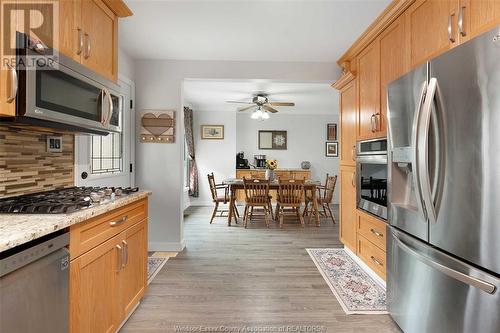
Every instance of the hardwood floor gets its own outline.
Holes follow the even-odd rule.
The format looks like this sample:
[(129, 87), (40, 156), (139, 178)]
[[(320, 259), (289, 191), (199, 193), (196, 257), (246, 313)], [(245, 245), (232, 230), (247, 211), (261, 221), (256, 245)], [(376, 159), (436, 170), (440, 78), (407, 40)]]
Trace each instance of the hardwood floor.
[[(302, 332), (400, 332), (389, 315), (346, 315), (305, 250), (311, 247), (341, 247), (338, 237), (338, 225), (332, 225), (331, 220), (323, 219), (319, 229), (313, 223), (301, 229), (300, 224), (285, 223), (283, 230), (273, 226), (266, 230), (263, 221), (251, 223), (245, 230), (242, 222), (227, 228), (226, 218), (216, 218), (213, 225), (209, 225), (210, 207), (196, 207), (191, 209), (185, 219), (185, 229), (186, 249), (175, 258), (171, 258), (150, 285), (146, 296), (136, 311), (122, 328), (121, 332), (188, 332), (182, 329), (188, 327), (193, 332), (212, 329), (212, 332), (238, 332), (229, 327), (237, 327), (241, 333), (243, 327), (263, 329), (255, 332), (277, 332), (281, 327), (294, 325), (311, 326), (316, 329)], [(218, 331), (213, 328), (223, 326)], [(334, 214), (338, 216), (336, 208)]]

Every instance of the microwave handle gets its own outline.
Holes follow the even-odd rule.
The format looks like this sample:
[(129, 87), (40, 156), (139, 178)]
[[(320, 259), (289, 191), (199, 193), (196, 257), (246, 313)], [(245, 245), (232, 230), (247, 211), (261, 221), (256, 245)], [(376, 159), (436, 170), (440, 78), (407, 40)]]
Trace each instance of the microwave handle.
[(10, 65), (10, 64), (6, 64), (9, 69), (10, 78), (11, 82), (11, 91), (10, 95), (7, 99), (7, 103), (12, 103), (16, 98), (18, 90), (18, 78), (16, 68)]
[[(103, 125), (108, 126), (112, 116), (114, 109), (112, 97), (111, 93), (106, 89), (103, 89), (103, 99), (107, 99), (108, 101), (108, 112), (105, 114), (104, 110), (104, 107), (105, 103), (103, 100), (102, 106), (103, 110), (102, 115), (103, 113)], [(105, 118), (104, 119), (104, 114), (105, 116)]]

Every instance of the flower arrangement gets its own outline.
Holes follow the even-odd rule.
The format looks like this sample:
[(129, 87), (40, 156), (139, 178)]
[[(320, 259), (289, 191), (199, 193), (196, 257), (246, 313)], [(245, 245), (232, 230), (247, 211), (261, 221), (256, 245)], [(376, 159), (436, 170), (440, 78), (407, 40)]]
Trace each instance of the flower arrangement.
[(266, 160), (266, 168), (271, 170), (275, 170), (276, 169), (278, 165), (277, 160)]

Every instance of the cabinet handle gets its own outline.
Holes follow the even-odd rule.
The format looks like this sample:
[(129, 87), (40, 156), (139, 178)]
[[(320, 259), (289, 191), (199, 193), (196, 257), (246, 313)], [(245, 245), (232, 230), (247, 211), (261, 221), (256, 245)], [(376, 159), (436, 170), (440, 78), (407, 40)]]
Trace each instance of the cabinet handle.
[(351, 154), (353, 162), (354, 161), (356, 160), (356, 147), (354, 144), (351, 150)]
[(372, 261), (376, 264), (380, 266), (382, 266), (384, 265), (373, 256), (372, 256), (370, 257)]
[(453, 13), (449, 15), (448, 20), (448, 38), (453, 44), (455, 41), (455, 40), (453, 32), (453, 26), (452, 28), (453, 22), (453, 18), (455, 15), (455, 13)]
[(356, 186), (355, 182), (355, 178), (356, 174), (355, 171), (352, 175), (351, 183), (354, 188)]
[(91, 42), (89, 34), (85, 33), (86, 49), (84, 56), (85, 59), (88, 59), (90, 57), (91, 53)]
[(376, 132), (376, 114), (372, 114), (370, 121), (371, 121), (371, 133)]
[(84, 44), (83, 32), (81, 28), (77, 28), (78, 34), (78, 48), (76, 54), (79, 55), (82, 53)]
[(10, 64), (6, 64), (9, 69), (10, 78), (11, 84), (11, 91), (9, 96), (6, 101), (7, 103), (11, 103), (16, 99), (18, 88), (18, 79), (17, 72), (14, 66), (11, 66)]
[(109, 222), (109, 225), (112, 227), (118, 226), (124, 223), (128, 218), (128, 216), (126, 215), (124, 216), (118, 220)]
[(123, 265), (123, 254), (122, 247), (120, 245), (116, 245), (116, 246), (118, 253), (118, 257), (117, 255), (118, 262), (117, 267), (118, 267), (117, 271), (120, 271), (122, 269)]
[(378, 232), (372, 228), (372, 229), (369, 230), (375, 235), (381, 237), (383, 237), (383, 234)]
[(458, 19), (458, 29), (461, 36), (466, 36), (466, 32), (463, 27), (463, 18), (466, 6), (461, 6), (460, 9)]
[(122, 265), (122, 268), (126, 267), (128, 263), (128, 244), (124, 239), (122, 242), (124, 250), (123, 252), (124, 256), (125, 260), (124, 258)]

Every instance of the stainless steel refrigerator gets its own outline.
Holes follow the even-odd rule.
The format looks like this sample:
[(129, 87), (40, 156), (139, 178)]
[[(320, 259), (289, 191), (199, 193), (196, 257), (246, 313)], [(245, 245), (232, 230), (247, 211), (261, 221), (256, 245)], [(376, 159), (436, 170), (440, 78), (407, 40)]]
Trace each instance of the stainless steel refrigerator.
[(388, 186), (389, 203), (388, 212), (387, 273), (388, 307), (391, 315), (404, 332), (500, 332), (500, 49), (500, 26), (493, 30), (447, 52), (391, 83), (388, 89), (388, 125), (389, 129)]

